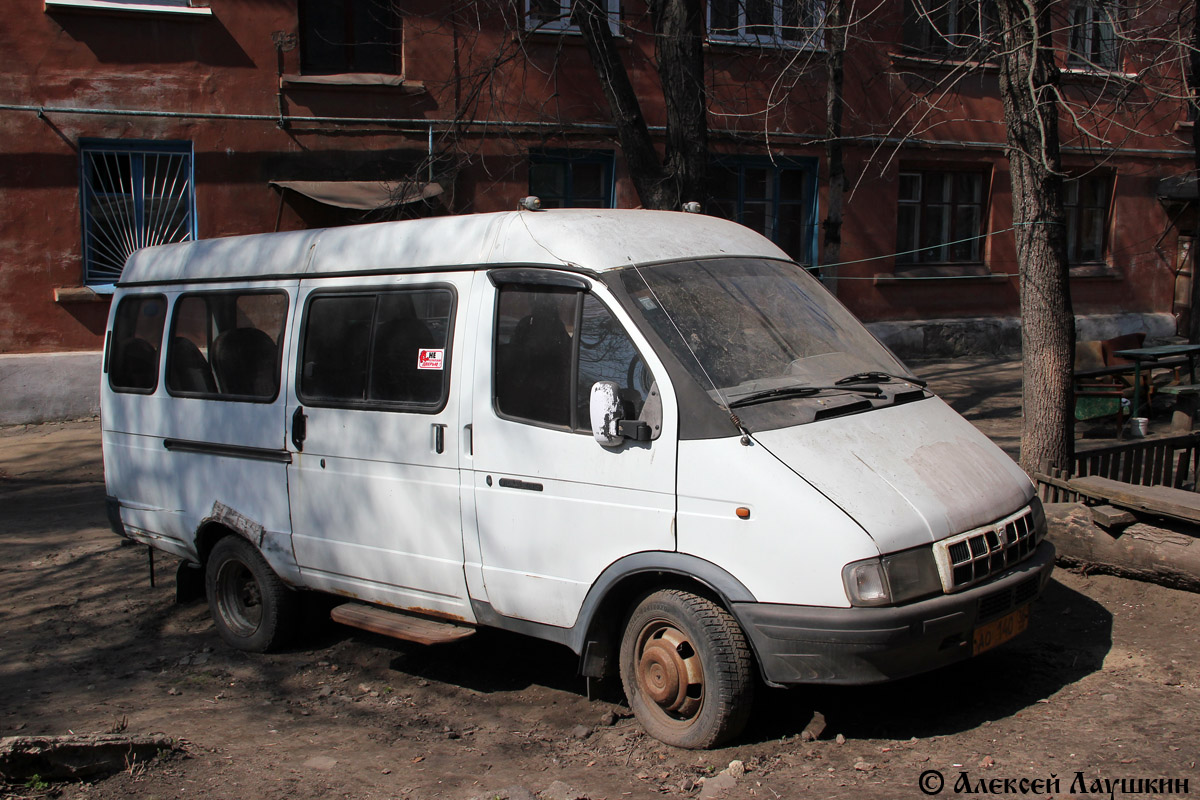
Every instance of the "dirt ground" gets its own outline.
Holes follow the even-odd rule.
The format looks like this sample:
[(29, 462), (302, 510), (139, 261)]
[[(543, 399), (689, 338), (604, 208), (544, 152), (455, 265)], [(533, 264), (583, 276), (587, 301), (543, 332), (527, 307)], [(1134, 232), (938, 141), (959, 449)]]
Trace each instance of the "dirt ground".
[[(712, 752), (676, 751), (646, 736), (610, 686), (590, 701), (569, 650), (516, 636), (487, 631), (452, 645), (422, 648), (325, 623), (317, 608), (304, 638), (289, 652), (261, 657), (228, 650), (217, 637), (203, 603), (174, 603), (174, 562), (160, 557), (157, 587), (149, 587), (146, 548), (124, 545), (106, 524), (97, 421), (0, 429), (0, 736), (94, 732), (163, 733), (181, 742), (181, 753), (92, 782), (7, 785), (0, 796), (87, 798), (528, 798), (756, 797), (887, 798), (1017, 793), (1020, 778), (1059, 782), (1027, 796), (1110, 795), (1094, 780), (1183, 779), (1199, 794), (1200, 692), (1200, 596), (1105, 576), (1087, 576), (1058, 570), (1024, 637), (968, 662), (925, 676), (877, 687), (761, 690), (749, 730), (731, 746)], [(1013, 435), (1012, 393), (980, 389), (958, 361), (923, 366), (950, 400), (1005, 446)], [(800, 735), (817, 713), (825, 728), (816, 742)], [(989, 373), (996, 382), (1012, 375), (1012, 365), (997, 364)]]

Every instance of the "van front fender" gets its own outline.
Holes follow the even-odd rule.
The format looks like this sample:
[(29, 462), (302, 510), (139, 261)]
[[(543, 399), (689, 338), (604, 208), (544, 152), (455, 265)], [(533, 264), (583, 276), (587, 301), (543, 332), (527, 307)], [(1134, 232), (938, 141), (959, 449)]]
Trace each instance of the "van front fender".
[(671, 551), (644, 551), (623, 557), (609, 565), (596, 579), (585, 597), (574, 624), (568, 629), (498, 614), (488, 603), (473, 599), (471, 605), (479, 623), (565, 645), (582, 658), (581, 673), (594, 677), (602, 674), (607, 653), (611, 650), (613, 629), (639, 595), (667, 585), (699, 584), (731, 611), (737, 604), (756, 603), (756, 598), (742, 582), (716, 564), (694, 556)]
[(665, 586), (692, 583), (703, 585), (727, 609), (734, 609), (734, 604), (755, 603), (756, 598), (743, 583), (727, 571), (713, 563), (691, 555), (668, 551), (647, 551), (623, 557), (606, 568), (592, 585), (581, 607), (566, 644), (581, 657), (581, 673), (590, 677), (605, 674), (607, 657), (614, 649), (619, 636), (616, 626), (639, 595)]

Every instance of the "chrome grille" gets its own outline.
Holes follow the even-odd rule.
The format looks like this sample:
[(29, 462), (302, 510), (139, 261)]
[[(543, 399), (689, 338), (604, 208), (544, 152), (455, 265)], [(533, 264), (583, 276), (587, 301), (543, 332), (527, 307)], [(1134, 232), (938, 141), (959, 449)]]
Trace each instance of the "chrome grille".
[(1026, 559), (1035, 551), (1041, 533), (1035, 529), (1032, 508), (1026, 508), (995, 523), (942, 540), (934, 544), (934, 553), (943, 587), (946, 592), (955, 592), (979, 583)]

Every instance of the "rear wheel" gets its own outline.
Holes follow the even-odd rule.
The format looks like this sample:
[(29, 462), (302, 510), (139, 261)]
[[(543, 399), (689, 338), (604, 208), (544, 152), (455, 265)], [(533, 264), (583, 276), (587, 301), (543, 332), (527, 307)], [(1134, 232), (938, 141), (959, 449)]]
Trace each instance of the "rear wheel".
[(626, 624), (620, 650), (620, 672), (626, 696), (636, 716), (649, 734), (670, 745), (695, 749), (713, 747), (738, 735), (746, 724), (753, 699), (753, 682), (750, 651), (740, 627), (727, 611), (710, 600), (679, 590), (662, 590), (646, 596), (633, 611)]
[(255, 548), (247, 541), (236, 535), (230, 535), (220, 540), (212, 550), (206, 568), (206, 590), (211, 614), (220, 637), (232, 647), (250, 652), (265, 652), (279, 648), (291, 637), (298, 614), (298, 604), (296, 594), (282, 582)]

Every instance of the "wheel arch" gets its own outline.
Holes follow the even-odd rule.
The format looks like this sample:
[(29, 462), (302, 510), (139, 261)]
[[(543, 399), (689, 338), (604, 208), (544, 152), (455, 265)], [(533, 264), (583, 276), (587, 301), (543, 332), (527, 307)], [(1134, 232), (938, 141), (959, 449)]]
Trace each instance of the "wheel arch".
[(237, 535), (236, 531), (221, 523), (210, 519), (205, 519), (197, 529), (194, 539), (194, 545), (198, 560), (201, 567), (205, 566), (212, 551), (220, 539), (230, 535)]
[(734, 603), (756, 602), (756, 598), (744, 584), (718, 565), (691, 555), (664, 551), (651, 551), (627, 556), (613, 563), (595, 581), (585, 598), (568, 644), (580, 657), (580, 674), (591, 677), (603, 677), (612, 673), (619, 644), (622, 624), (639, 598), (653, 591), (666, 588), (683, 589), (708, 598), (734, 616)]

